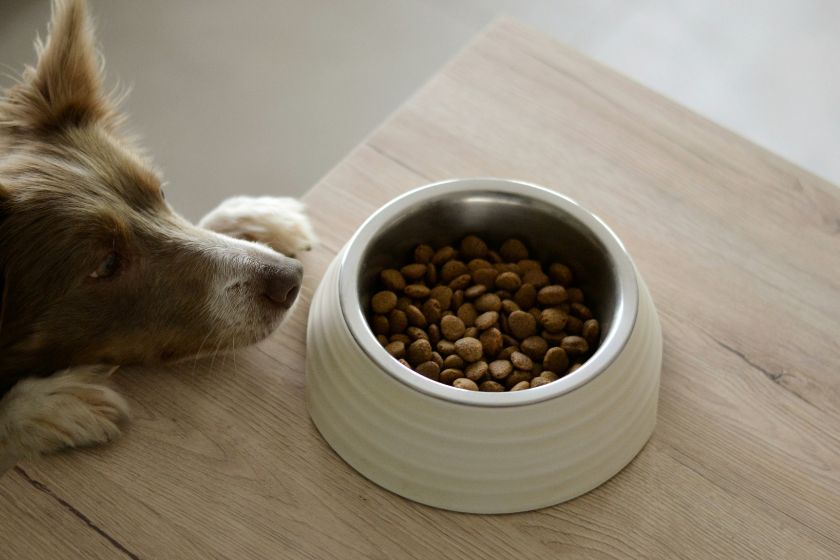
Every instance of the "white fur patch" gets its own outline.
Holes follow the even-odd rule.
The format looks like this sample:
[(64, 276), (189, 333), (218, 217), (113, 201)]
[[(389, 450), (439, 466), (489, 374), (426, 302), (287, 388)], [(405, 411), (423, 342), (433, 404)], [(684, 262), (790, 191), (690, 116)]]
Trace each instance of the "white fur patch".
[(233, 237), (263, 243), (288, 256), (295, 256), (304, 251), (310, 250), (317, 242), (317, 238), (306, 214), (304, 204), (294, 198), (276, 197), (253, 197), (239, 196), (227, 199), (203, 218), (198, 225), (204, 228)]
[(77, 447), (105, 443), (120, 435), (118, 424), (127, 418), (129, 407), (123, 398), (110, 388), (103, 384), (113, 368), (101, 366), (85, 366), (69, 369), (45, 378), (31, 378), (20, 381), (0, 400), (0, 464), (18, 458), (34, 456), (68, 447)]

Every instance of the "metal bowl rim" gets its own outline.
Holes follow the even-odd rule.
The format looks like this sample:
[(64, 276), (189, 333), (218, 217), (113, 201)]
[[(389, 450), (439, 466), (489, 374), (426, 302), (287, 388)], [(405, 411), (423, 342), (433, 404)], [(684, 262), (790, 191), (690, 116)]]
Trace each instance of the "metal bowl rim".
[[(507, 407), (529, 405), (566, 395), (590, 382), (616, 361), (626, 345), (634, 328), (638, 312), (639, 299), (637, 273), (631, 258), (618, 236), (599, 218), (568, 197), (530, 182), (490, 177), (452, 179), (424, 185), (394, 198), (369, 217), (359, 228), (348, 243), (341, 258), (339, 273), (339, 299), (341, 315), (353, 339), (370, 360), (394, 379), (427, 396), (458, 404), (485, 407)], [(555, 207), (570, 215), (584, 225), (606, 249), (608, 256), (614, 263), (620, 292), (617, 320), (597, 351), (578, 370), (546, 385), (522, 391), (497, 393), (461, 390), (427, 378), (399, 364), (378, 342), (368, 324), (358, 297), (358, 282), (362, 256), (371, 240), (398, 216), (413, 206), (441, 197), (466, 193), (491, 195), (495, 193), (531, 198)]]

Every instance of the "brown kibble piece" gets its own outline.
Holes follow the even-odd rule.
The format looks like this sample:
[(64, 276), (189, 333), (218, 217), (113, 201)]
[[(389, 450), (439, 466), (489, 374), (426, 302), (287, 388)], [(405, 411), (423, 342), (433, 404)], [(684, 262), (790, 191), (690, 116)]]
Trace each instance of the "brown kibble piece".
[(492, 268), (492, 264), (488, 261), (482, 258), (475, 258), (468, 261), (467, 264), (468, 268), (471, 273), (477, 270), (487, 268)]
[(466, 328), (464, 322), (459, 317), (450, 315), (440, 319), (440, 327), (443, 337), (453, 342), (463, 337)]
[(439, 326), (434, 324), (428, 326), (427, 331), (430, 342), (434, 347), (441, 340), (441, 336)]
[(576, 316), (585, 321), (593, 317), (591, 310), (585, 305), (581, 303), (574, 302), (570, 304), (571, 312)]
[(567, 369), (567, 374), (575, 371), (580, 368), (583, 364), (581, 363), (576, 363), (569, 367), (568, 371)]
[(416, 247), (414, 253), (414, 258), (417, 263), (425, 264), (430, 262), (433, 255), (434, 255), (434, 251), (432, 247), (425, 244), (421, 244)]
[(397, 360), (399, 361), (398, 362), (405, 367), (411, 369), (411, 366), (405, 359), (401, 358)]
[(583, 323), (582, 330), (582, 336), (586, 341), (590, 347), (596, 346), (599, 340), (600, 328), (598, 321), (595, 319), (588, 319)]
[(377, 334), (376, 337), (378, 341), (382, 346), (386, 346), (389, 342), (389, 340), (387, 336), (381, 334)]
[(566, 351), (567, 354), (576, 355), (584, 354), (588, 352), (589, 346), (585, 339), (579, 336), (566, 336), (561, 343), (561, 348)]
[(551, 371), (544, 371), (540, 374), (540, 378), (541, 376), (549, 381), (554, 381), (558, 379), (559, 379), (559, 375)]
[(541, 332), (541, 336), (552, 346), (559, 346), (563, 338), (569, 335), (565, 331), (561, 331), (554, 333), (545, 330)]
[(491, 358), (495, 357), (502, 349), (503, 340), (501, 332), (496, 328), (489, 328), (480, 334), (479, 338), (484, 354)]
[(491, 377), (497, 380), (503, 380), (513, 373), (513, 366), (511, 362), (507, 360), (494, 360), (488, 366), (488, 370)]
[(505, 261), (512, 262), (516, 262), (523, 259), (527, 259), (529, 255), (527, 248), (519, 239), (507, 239), (501, 246), (499, 250), (499, 254)]
[(463, 372), (459, 369), (449, 368), (443, 370), (440, 374), (440, 382), (450, 385), (456, 380), (463, 377)]
[(445, 358), (443, 364), (444, 368), (462, 370), (466, 364), (461, 357), (453, 353)]
[(571, 270), (569, 267), (560, 263), (552, 263), (549, 268), (549, 275), (554, 283), (564, 286), (568, 286), (572, 283), (573, 277)]
[(417, 364), (432, 360), (432, 348), (429, 341), (421, 338), (416, 340), (410, 344), (406, 352), (406, 359), (412, 364)]
[(421, 278), (425, 275), (426, 271), (426, 264), (414, 263), (407, 265), (403, 266), (400, 270), (401, 274), (406, 278), (413, 280), (417, 280)]
[(511, 392), (525, 390), (530, 388), (530, 381), (526, 380), (522, 380), (516, 384), (511, 387), (510, 390)]
[(516, 273), (512, 272), (503, 272), (495, 279), (495, 286), (503, 290), (514, 292), (519, 289), (522, 284), (522, 281)]
[(463, 290), (454, 290), (452, 298), (452, 309), (458, 310), (462, 304), (463, 305), (464, 301), (464, 297)]
[(395, 293), (390, 291), (380, 291), (371, 297), (371, 307), (376, 314), (387, 314), (397, 305), (397, 297)]
[(460, 378), (453, 381), (452, 386), (459, 389), (473, 391), (478, 391), (478, 387), (474, 381), (470, 379), (466, 378)]
[(409, 298), (404, 296), (400, 296), (397, 301), (396, 308), (404, 312), (405, 312), (408, 306), (412, 305), (412, 300)]
[(477, 328), (474, 326), (465, 329), (464, 337), (472, 337), (474, 338), (477, 337), (479, 332)]
[(508, 315), (513, 312), (521, 309), (519, 305), (515, 301), (511, 299), (503, 299), (501, 307), (502, 307), (502, 312)]
[(486, 293), (475, 300), (475, 309), (480, 312), (493, 311), (499, 311), (501, 308), (501, 299), (496, 294)]
[(581, 289), (577, 288), (569, 288), (567, 291), (569, 301), (572, 303), (584, 303), (584, 295)]
[(497, 382), (492, 380), (486, 380), (479, 385), (479, 391), (488, 392), (504, 392), (504, 386)]
[(548, 349), (548, 342), (542, 337), (537, 335), (525, 338), (520, 345), (521, 352), (527, 355), (533, 360), (537, 361), (542, 360)]
[(408, 325), (408, 320), (406, 314), (402, 311), (395, 308), (390, 312), (388, 317), (391, 334), (396, 334), (404, 332)]
[(462, 261), (456, 260), (452, 260), (445, 263), (440, 270), (440, 280), (444, 283), (449, 283), (457, 277), (469, 273), (468, 267)]
[(466, 377), (476, 382), (486, 375), (488, 371), (488, 364), (484, 361), (479, 361), (472, 363), (466, 367), (465, 372)]
[(510, 346), (505, 346), (503, 350), (498, 354), (497, 359), (504, 360), (509, 359), (513, 352), (518, 351), (518, 345), (508, 345)]
[(533, 285), (536, 289), (540, 289), (548, 285), (550, 281), (548, 276), (540, 270), (531, 270), (524, 273), (522, 277), (522, 283)]
[(554, 333), (562, 331), (565, 327), (567, 322), (568, 316), (559, 309), (554, 307), (553, 307), (542, 310), (540, 317), (540, 323), (545, 330)]
[(426, 286), (422, 284), (408, 284), (404, 290), (404, 294), (409, 297), (415, 299), (423, 299), (429, 297), (430, 293), (430, 289)]
[(384, 286), (389, 290), (396, 292), (401, 292), (406, 287), (406, 283), (405, 279), (399, 271), (395, 269), (385, 269), (380, 273), (380, 277)]
[(406, 329), (406, 333), (410, 339), (412, 341), (420, 339), (425, 339), (429, 340), (429, 337), (426, 331), (418, 327), (411, 326)]
[(499, 272), (494, 268), (482, 268), (474, 271), (471, 274), (473, 282), (491, 288), (495, 286), (495, 279), (499, 276)]
[(399, 359), (405, 357), (405, 344), (400, 341), (394, 341), (396, 342), (391, 342), (385, 346), (385, 350), (392, 356)]
[(462, 290), (470, 285), (471, 281), (471, 276), (469, 273), (465, 273), (459, 276), (458, 276), (449, 283), (449, 287), (454, 290)]
[(428, 361), (420, 364), (416, 366), (415, 371), (416, 371), (425, 377), (438, 381), (440, 377), (440, 366), (433, 361)]
[(566, 351), (560, 347), (553, 347), (547, 351), (543, 360), (543, 368), (556, 374), (562, 374), (567, 368), (569, 363)]
[(523, 274), (531, 270), (542, 270), (542, 265), (537, 260), (529, 259), (523, 259), (516, 263), (520, 268)]
[(550, 380), (545, 378), (541, 376), (537, 376), (532, 379), (530, 383), (530, 387), (533, 388), (539, 387), (547, 384), (551, 382)]
[(443, 369), (443, 359), (439, 353), (433, 350), (432, 355), (432, 361), (436, 364), (438, 365), (439, 369)]
[(390, 332), (390, 327), (388, 319), (383, 315), (375, 315), (372, 320), (372, 329), (376, 335), (388, 335)]
[(466, 327), (473, 326), (478, 315), (475, 306), (471, 303), (465, 303), (459, 307), (457, 311), (457, 315), (463, 322)]
[(477, 339), (470, 337), (465, 337), (455, 341), (455, 352), (467, 362), (474, 362), (480, 360), (482, 356), (483, 350), (481, 343)]
[(528, 312), (520, 311), (515, 311), (508, 316), (508, 323), (511, 334), (516, 338), (520, 340), (536, 334), (537, 328), (537, 323), (533, 315)]
[(460, 248), (462, 256), (466, 259), (482, 258), (486, 256), (489, 250), (487, 245), (480, 237), (473, 235), (467, 235), (461, 242)]
[(476, 328), (483, 331), (491, 327), (496, 324), (499, 318), (499, 314), (495, 311), (488, 311), (483, 313), (477, 317), (474, 324)]
[(437, 300), (441, 305), (441, 310), (446, 310), (450, 308), (453, 293), (452, 289), (446, 286), (436, 286), (430, 290), (429, 297)]
[(520, 308), (528, 309), (534, 306), (537, 300), (537, 290), (533, 284), (523, 284), (516, 292), (513, 297), (514, 300)]
[(557, 305), (565, 301), (568, 297), (566, 290), (564, 287), (557, 285), (551, 285), (540, 289), (537, 295), (538, 304), (552, 306)]
[(407, 345), (411, 343), (412, 339), (406, 335), (404, 334), (395, 334), (390, 337), (389, 342), (395, 342), (399, 341), (402, 342)]
[(455, 258), (456, 252), (454, 248), (450, 246), (446, 246), (437, 250), (434, 254), (431, 259), (431, 263), (435, 265), (442, 265), (447, 262)]
[(574, 316), (568, 315), (565, 330), (574, 335), (581, 335), (582, 331), (583, 322), (578, 318)]
[(413, 305), (409, 305), (405, 311), (409, 324), (413, 326), (422, 327), (426, 327), (426, 320), (424, 314), (417, 307)]
[(444, 339), (439, 341), (436, 346), (437, 351), (443, 356), (447, 356), (451, 355), (455, 353), (455, 347), (453, 342)]
[(427, 268), (425, 276), (425, 280), (427, 284), (432, 286), (436, 285), (438, 280), (437, 267), (433, 264), (426, 264)]
[(469, 287), (464, 290), (464, 294), (467, 299), (474, 299), (482, 295), (487, 291), (487, 287), (481, 284), (476, 284)]
[(422, 312), (428, 323), (438, 323), (442, 318), (440, 302), (435, 299), (427, 299), (423, 305)]
[(511, 362), (516, 369), (523, 370), (529, 370), (533, 369), (533, 361), (528, 356), (521, 352), (516, 351), (511, 354), (510, 359)]

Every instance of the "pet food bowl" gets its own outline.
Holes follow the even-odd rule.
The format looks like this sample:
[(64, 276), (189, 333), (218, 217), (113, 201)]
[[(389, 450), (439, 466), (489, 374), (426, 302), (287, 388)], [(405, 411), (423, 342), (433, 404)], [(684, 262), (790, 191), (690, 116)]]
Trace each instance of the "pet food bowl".
[[(532, 184), (500, 179), (463, 179), (431, 184), (400, 196), (377, 211), (359, 229), (333, 261), (315, 293), (310, 310), (307, 337), (306, 394), (310, 416), (326, 441), (346, 462), (371, 481), (403, 497), (440, 508), (472, 513), (501, 513), (531, 510), (563, 502), (599, 486), (626, 466), (648, 441), (655, 424), (661, 363), (661, 330), (649, 292), (620, 240), (603, 222), (568, 198)], [(522, 391), (497, 393), (466, 391), (433, 381), (400, 365), (381, 346), (366, 322), (366, 309), (380, 270), (402, 264), (417, 243), (450, 244), (473, 232), (494, 243), (514, 236), (528, 243), (533, 258), (568, 262), (602, 326), (600, 347), (579, 369), (547, 385)]]

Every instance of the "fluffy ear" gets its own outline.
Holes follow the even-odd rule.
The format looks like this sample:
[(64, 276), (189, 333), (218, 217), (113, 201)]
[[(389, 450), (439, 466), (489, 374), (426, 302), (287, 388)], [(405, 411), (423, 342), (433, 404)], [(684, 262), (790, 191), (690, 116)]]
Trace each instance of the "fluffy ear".
[[(0, 333), (3, 333), (3, 326), (4, 312), (6, 307), (7, 291), (8, 286), (6, 280), (6, 257), (3, 253), (3, 247), (0, 243)], [(8, 194), (3, 184), (0, 184), (0, 240), (2, 240), (2, 225), (8, 211), (7, 204)]]
[(94, 43), (93, 26), (87, 13), (85, 0), (54, 0), (47, 41), (35, 40), (38, 59), (36, 68), (26, 67), (21, 82), (7, 91), (7, 98), (0, 103), (0, 124), (11, 130), (52, 129), (111, 118), (113, 114), (106, 96), (102, 90), (102, 65)]

